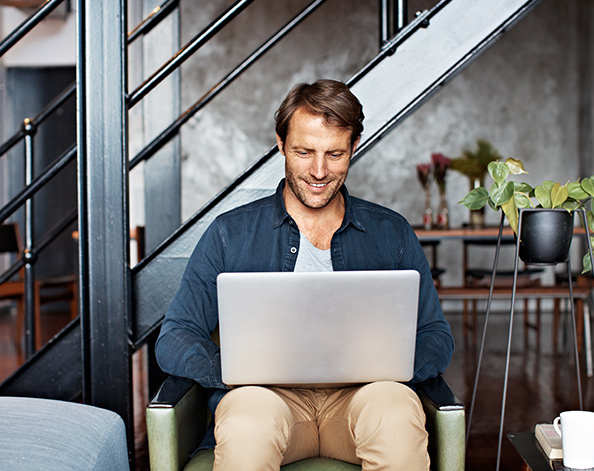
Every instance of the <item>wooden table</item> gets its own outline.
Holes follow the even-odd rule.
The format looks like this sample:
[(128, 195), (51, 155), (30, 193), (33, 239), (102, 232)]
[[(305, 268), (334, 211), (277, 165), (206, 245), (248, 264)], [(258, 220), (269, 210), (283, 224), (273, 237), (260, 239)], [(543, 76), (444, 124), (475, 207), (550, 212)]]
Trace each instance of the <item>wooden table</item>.
[[(488, 227), (473, 229), (475, 228), (466, 227), (447, 229), (431, 229), (427, 230), (421, 227), (415, 227), (413, 228), (419, 240), (467, 239), (481, 239), (486, 240), (497, 239), (499, 232), (499, 226), (486, 226)], [(514, 234), (512, 230), (509, 226), (505, 226), (503, 230), (503, 237), (508, 238), (513, 238)], [(581, 225), (574, 228), (574, 235), (585, 236), (585, 231)]]

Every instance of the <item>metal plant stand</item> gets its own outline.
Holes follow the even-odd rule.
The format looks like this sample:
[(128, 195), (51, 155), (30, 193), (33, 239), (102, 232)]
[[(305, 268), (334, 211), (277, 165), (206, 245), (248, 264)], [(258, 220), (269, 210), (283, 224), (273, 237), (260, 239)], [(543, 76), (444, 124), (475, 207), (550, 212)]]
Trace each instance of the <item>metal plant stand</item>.
[[(520, 240), (519, 236), (516, 240), (512, 294), (510, 311), (508, 337), (501, 411), (498, 445), (497, 455), (496, 470), (499, 471), (500, 467), (501, 452), (509, 372), (511, 348), (517, 281)], [(466, 441), (469, 438), (477, 391), (481, 365), (488, 326), (495, 279), (496, 275), (505, 217), (502, 213), (493, 267), (489, 294), (487, 302), (484, 326), (481, 341), (474, 385), (467, 426)], [(580, 410), (583, 410), (583, 404), (576, 324), (571, 267), (568, 255), (567, 262), (568, 292), (571, 309), (571, 313), (575, 360)], [(586, 236), (590, 258), (594, 268), (594, 259), (590, 237), (590, 233), (585, 210), (581, 209), (574, 211), (581, 214), (582, 222), (586, 230)], [(539, 209), (519, 209), (518, 235), (521, 233), (523, 214), (528, 211), (535, 211)]]

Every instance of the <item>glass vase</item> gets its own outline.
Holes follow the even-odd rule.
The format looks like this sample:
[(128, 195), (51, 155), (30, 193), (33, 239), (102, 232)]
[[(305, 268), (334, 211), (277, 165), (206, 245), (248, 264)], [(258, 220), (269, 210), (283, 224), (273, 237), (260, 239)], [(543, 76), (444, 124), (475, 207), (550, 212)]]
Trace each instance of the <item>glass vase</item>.
[(430, 189), (426, 187), (425, 192), (425, 209), (423, 215), (423, 226), (425, 230), (430, 230), (433, 226), (433, 217), (431, 203), (431, 196)]
[(442, 229), (449, 229), (449, 218), (447, 201), (445, 191), (445, 189), (440, 191), (440, 197), (439, 210), (437, 214), (437, 228)]

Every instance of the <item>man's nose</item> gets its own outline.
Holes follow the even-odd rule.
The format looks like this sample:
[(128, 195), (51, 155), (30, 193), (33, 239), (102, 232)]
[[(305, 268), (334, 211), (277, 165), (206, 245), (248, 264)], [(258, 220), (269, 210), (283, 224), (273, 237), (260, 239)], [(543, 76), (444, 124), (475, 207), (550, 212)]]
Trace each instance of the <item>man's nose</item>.
[(317, 179), (320, 180), (326, 177), (328, 173), (328, 169), (326, 160), (324, 156), (316, 155), (312, 161), (310, 168), (310, 174)]

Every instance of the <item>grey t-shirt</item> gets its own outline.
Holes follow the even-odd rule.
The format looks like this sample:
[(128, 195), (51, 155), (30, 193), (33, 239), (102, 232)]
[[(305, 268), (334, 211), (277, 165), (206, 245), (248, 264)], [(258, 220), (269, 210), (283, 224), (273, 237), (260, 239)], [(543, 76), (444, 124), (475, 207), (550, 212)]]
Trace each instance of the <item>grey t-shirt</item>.
[(300, 232), (300, 244), (294, 272), (322, 272), (333, 271), (330, 250), (322, 250), (317, 248)]

